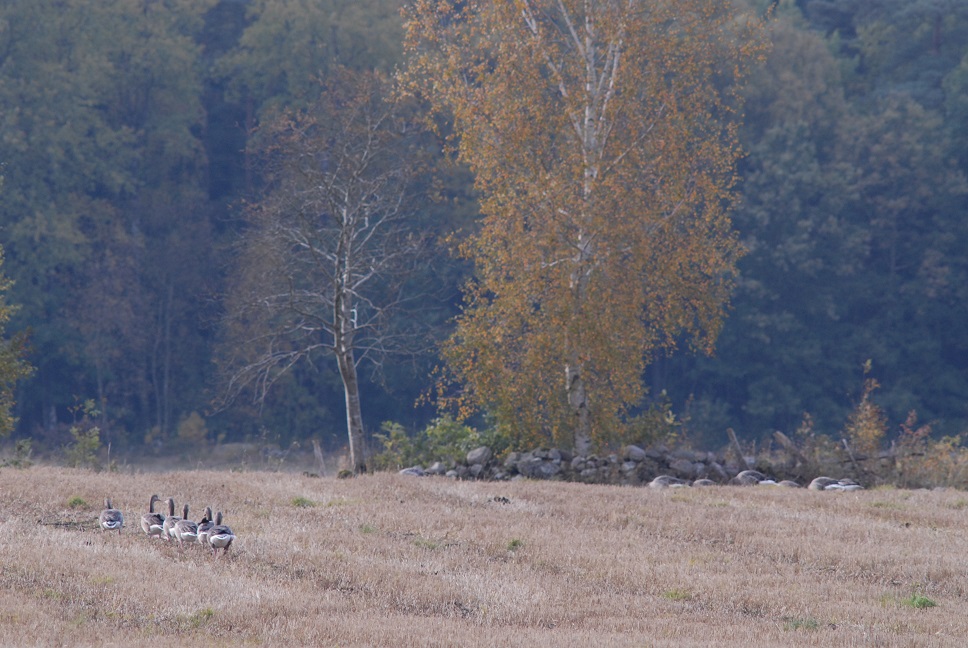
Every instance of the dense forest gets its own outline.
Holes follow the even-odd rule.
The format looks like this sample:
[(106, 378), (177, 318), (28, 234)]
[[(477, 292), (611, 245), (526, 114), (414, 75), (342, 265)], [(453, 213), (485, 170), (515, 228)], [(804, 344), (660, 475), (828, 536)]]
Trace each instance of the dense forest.
[[(40, 0), (0, 5), (0, 234), (6, 275), (14, 282), (5, 299), (16, 306), (7, 333), (27, 333), (33, 374), (17, 387), (17, 436), (58, 448), (87, 401), (95, 402), (103, 440), (121, 448), (205, 437), (212, 441), (261, 438), (282, 444), (317, 439), (330, 448), (346, 444), (344, 397), (336, 360), (322, 356), (275, 377), (262, 402), (243, 392), (226, 401), (222, 363), (238, 343), (225, 316), (230, 292), (246, 269), (241, 241), (251, 226), (246, 209), (260, 199), (273, 175), (264, 155), (274, 119), (308, 110), (341, 111), (341, 102), (319, 100), (345, 70), (390, 75), (404, 64), (402, 0)], [(756, 0), (752, 9), (768, 17), (771, 50), (749, 79), (739, 137), (745, 154), (737, 168), (739, 198), (731, 217), (745, 250), (728, 318), (710, 357), (683, 345), (653, 358), (646, 376), (650, 399), (667, 400), (696, 445), (720, 445), (729, 426), (747, 440), (796, 429), (808, 413), (817, 432), (837, 433), (860, 395), (867, 365), (881, 386), (874, 397), (896, 427), (912, 410), (939, 435), (968, 432), (968, 4), (958, 0)], [(448, 254), (457, 238), (475, 227), (476, 204), (470, 173), (437, 156), (409, 223), (424, 242), (425, 267), (401, 285), (422, 307), (410, 313), (430, 338), (445, 339), (458, 306), (467, 263)], [(417, 430), (438, 414), (432, 402), (438, 349), (428, 342), (359, 366), (364, 422), (371, 434), (386, 420)]]

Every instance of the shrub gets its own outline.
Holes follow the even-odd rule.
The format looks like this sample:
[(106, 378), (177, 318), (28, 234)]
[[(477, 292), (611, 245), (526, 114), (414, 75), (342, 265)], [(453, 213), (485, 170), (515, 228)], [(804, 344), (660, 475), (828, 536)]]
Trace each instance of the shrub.
[(101, 447), (100, 430), (98, 426), (92, 424), (91, 420), (97, 417), (100, 413), (93, 400), (88, 400), (83, 403), (74, 406), (71, 411), (76, 416), (79, 411), (82, 415), (80, 421), (76, 420), (69, 430), (74, 441), (64, 449), (68, 465), (72, 467), (86, 467), (96, 470), (100, 470), (101, 466), (98, 456)]
[(508, 436), (500, 429), (495, 427), (481, 432), (448, 416), (444, 416), (434, 420), (426, 429), (410, 436), (400, 424), (386, 421), (381, 427), (383, 434), (374, 435), (383, 447), (382, 451), (373, 458), (373, 465), (378, 470), (399, 469), (416, 465), (426, 466), (438, 461), (453, 465), (462, 461), (470, 450), (483, 445), (490, 447), (497, 455), (506, 451), (509, 446)]
[(179, 422), (177, 429), (178, 440), (182, 443), (189, 446), (195, 446), (203, 444), (206, 440), (208, 433), (205, 421), (198, 413), (193, 411), (186, 417)]
[(854, 451), (866, 455), (874, 455), (880, 448), (887, 430), (887, 420), (883, 410), (871, 400), (873, 393), (880, 385), (875, 379), (867, 376), (871, 370), (871, 364), (869, 360), (864, 364), (864, 373), (865, 377), (860, 400), (849, 416), (844, 433), (845, 438), (849, 441)]

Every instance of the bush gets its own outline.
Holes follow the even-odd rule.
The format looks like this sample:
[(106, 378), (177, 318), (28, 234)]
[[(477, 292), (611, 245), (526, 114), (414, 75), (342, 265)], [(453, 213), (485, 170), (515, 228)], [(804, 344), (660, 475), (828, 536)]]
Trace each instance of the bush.
[(493, 428), (480, 432), (476, 429), (456, 421), (448, 415), (434, 420), (426, 429), (410, 436), (400, 424), (386, 421), (381, 427), (383, 434), (374, 435), (383, 447), (382, 451), (373, 458), (373, 464), (376, 470), (397, 470), (415, 465), (428, 466), (434, 462), (441, 461), (452, 466), (464, 460), (469, 451), (480, 446), (488, 446), (497, 455), (506, 451), (509, 445), (508, 436), (498, 429)]

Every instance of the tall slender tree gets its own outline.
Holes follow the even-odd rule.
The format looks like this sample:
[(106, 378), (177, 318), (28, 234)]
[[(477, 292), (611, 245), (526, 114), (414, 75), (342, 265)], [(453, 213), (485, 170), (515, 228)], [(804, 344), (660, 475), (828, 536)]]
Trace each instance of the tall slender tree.
[(354, 472), (366, 472), (364, 422), (358, 365), (365, 360), (376, 360), (386, 352), (401, 349), (414, 332), (395, 313), (408, 302), (407, 281), (413, 278), (424, 244), (413, 210), (414, 188), (422, 156), (413, 121), (397, 103), (386, 101), (388, 86), (378, 75), (345, 71), (327, 78), (325, 91), (310, 112), (284, 114), (270, 123), (264, 155), (268, 185), (264, 198), (250, 205), (245, 213), (251, 226), (245, 234), (226, 327), (230, 340), (224, 360), (228, 396), (252, 386), (257, 400), (264, 399), (271, 385), (297, 363), (334, 359), (343, 385), (349, 446)]
[(673, 347), (684, 333), (705, 350), (711, 348), (721, 323), (739, 250), (728, 216), (734, 163), (739, 155), (734, 133), (735, 81), (761, 48), (756, 21), (738, 21), (728, 2), (615, 0), (418, 0), (408, 9), (406, 46), (413, 58), (408, 77), (442, 111), (453, 113), (460, 157), (475, 173), (484, 216), (480, 232), (467, 241), (461, 252), (476, 263), (476, 280), (468, 286), (466, 305), (445, 354), (469, 401), (485, 409), (523, 435), (538, 433), (583, 452), (622, 428), (630, 409), (643, 400), (643, 370), (657, 349)]

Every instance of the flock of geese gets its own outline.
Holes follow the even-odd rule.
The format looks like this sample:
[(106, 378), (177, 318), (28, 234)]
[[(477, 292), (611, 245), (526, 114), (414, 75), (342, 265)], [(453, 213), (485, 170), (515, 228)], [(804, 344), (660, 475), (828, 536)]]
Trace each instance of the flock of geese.
[[(217, 558), (219, 548), (225, 554), (236, 537), (229, 526), (222, 524), (223, 515), (220, 510), (213, 519), (211, 507), (206, 507), (203, 518), (197, 523), (189, 519), (189, 506), (185, 503), (181, 517), (175, 515), (175, 503), (173, 497), (165, 500), (168, 506), (168, 516), (154, 510), (155, 503), (162, 500), (154, 493), (149, 500), (149, 511), (141, 516), (141, 527), (148, 537), (158, 537), (168, 541), (177, 540), (183, 549), (185, 542), (194, 542), (212, 547), (213, 556)], [(102, 529), (109, 531), (117, 530), (119, 534), (124, 525), (124, 518), (122, 512), (111, 505), (111, 498), (106, 498), (104, 508), (99, 517), (99, 523)]]

